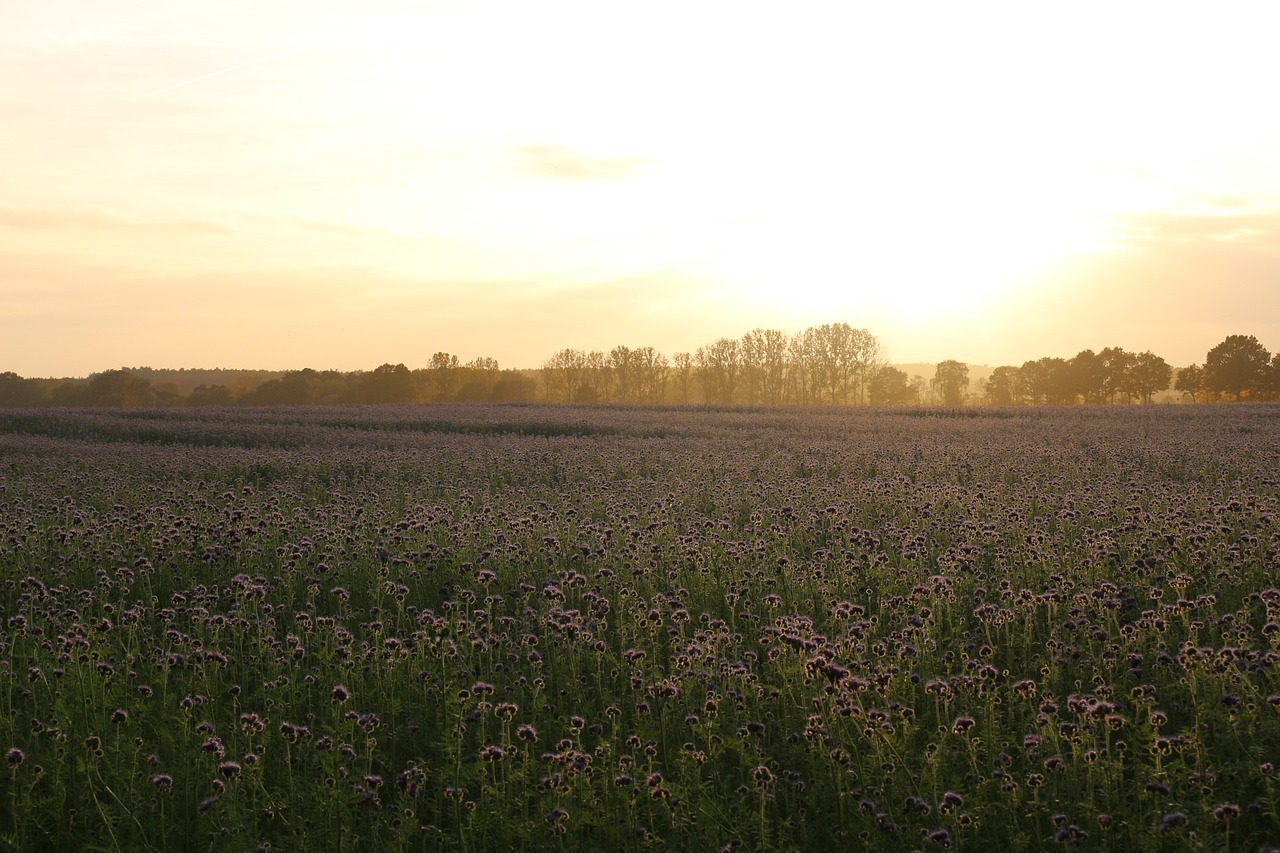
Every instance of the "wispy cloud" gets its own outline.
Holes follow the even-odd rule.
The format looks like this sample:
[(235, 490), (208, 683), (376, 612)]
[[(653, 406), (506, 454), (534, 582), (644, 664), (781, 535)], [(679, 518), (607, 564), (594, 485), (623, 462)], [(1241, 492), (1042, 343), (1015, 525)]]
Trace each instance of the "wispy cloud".
[(274, 59), (301, 50), (300, 46), (281, 50), (238, 63), (192, 78), (137, 96), (133, 100), (138, 101), (143, 100), (216, 77), (231, 73), (244, 68)]
[(1280, 202), (1264, 204), (1237, 196), (1215, 196), (1203, 199), (1188, 212), (1177, 211), (1132, 213), (1121, 218), (1117, 235), (1121, 242), (1132, 246), (1139, 245), (1176, 244), (1180, 245), (1229, 242), (1237, 245), (1280, 250)]
[(223, 234), (228, 230), (217, 223), (195, 220), (166, 220), (152, 221), (123, 218), (100, 210), (88, 209), (62, 209), (58, 210), (0, 207), (0, 228), (54, 230), (58, 229), (162, 232), (202, 235)]
[(562, 180), (579, 181), (624, 180), (633, 177), (653, 163), (648, 158), (629, 156), (593, 157), (565, 147), (553, 145), (529, 145), (517, 149), (517, 165), (520, 170), (528, 173)]

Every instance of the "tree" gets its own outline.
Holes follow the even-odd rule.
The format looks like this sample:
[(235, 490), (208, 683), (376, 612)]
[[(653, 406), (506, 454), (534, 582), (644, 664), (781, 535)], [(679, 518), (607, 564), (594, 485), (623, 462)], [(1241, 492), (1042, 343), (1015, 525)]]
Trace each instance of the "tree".
[(178, 406), (184, 403), (185, 399), (178, 383), (171, 380), (152, 382), (152, 387), (155, 397), (155, 405), (162, 407)]
[(651, 346), (645, 346), (634, 351), (634, 359), (637, 371), (637, 392), (639, 401), (646, 403), (658, 403), (663, 401), (671, 371), (670, 363), (666, 357)]
[(1017, 405), (1024, 402), (1025, 390), (1020, 369), (1014, 366), (1001, 366), (995, 368), (984, 384), (983, 390), (986, 400), (990, 405), (1003, 406)]
[[(362, 374), (350, 374), (331, 369), (319, 372), (314, 388), (314, 403), (324, 405), (358, 402), (358, 381)], [(416, 394), (416, 383), (412, 383), (412, 393)]]
[(92, 376), (88, 384), (83, 390), (83, 402), (93, 406), (107, 406), (130, 407), (151, 406), (155, 404), (155, 394), (148, 380), (135, 376), (127, 369), (106, 371)]
[(542, 370), (543, 383), (547, 401), (568, 403), (573, 401), (584, 381), (585, 363), (585, 354), (576, 349), (565, 349), (556, 353), (544, 363)]
[(788, 337), (782, 330), (757, 328), (743, 336), (743, 346), (749, 402), (757, 400), (769, 404), (779, 404), (784, 397)]
[(624, 346), (613, 347), (607, 358), (607, 365), (612, 381), (611, 394), (606, 395), (619, 402), (624, 403), (635, 403), (639, 395), (640, 375), (639, 352)]
[(740, 341), (740, 349), (742, 362), (741, 377), (742, 399), (748, 404), (754, 404), (759, 403), (763, 395), (764, 373), (764, 351), (753, 331), (744, 335)]
[(461, 368), (458, 356), (443, 352), (437, 352), (432, 356), (427, 368), (427, 379), (425, 393), (427, 399), (435, 401), (450, 401), (455, 395), (460, 385), (461, 377)]
[(1067, 362), (1071, 396), (1079, 395), (1087, 403), (1100, 403), (1105, 401), (1108, 370), (1104, 357), (1090, 349), (1080, 352)]
[(1133, 356), (1127, 375), (1126, 390), (1135, 393), (1146, 403), (1151, 403), (1154, 393), (1168, 389), (1172, 376), (1172, 369), (1163, 358), (1147, 351)]
[(321, 376), (316, 370), (309, 368), (295, 371), (288, 371), (280, 377), (263, 382), (241, 399), (251, 405), (303, 405), (314, 404), (317, 400)]
[(557, 353), (544, 363), (542, 371), (544, 389), (548, 402), (582, 403), (593, 403), (599, 401), (604, 390), (604, 381), (607, 368), (607, 360), (603, 353), (598, 351), (586, 352), (574, 349), (565, 349)]
[(686, 351), (674, 353), (672, 358), (673, 374), (679, 395), (679, 403), (687, 405), (690, 401), (689, 391), (694, 372), (695, 363), (693, 355)]
[(500, 372), (500, 376), (493, 386), (491, 393), (491, 399), (496, 402), (530, 402), (535, 399), (537, 391), (536, 382), (516, 369), (507, 369)]
[(461, 386), (456, 394), (459, 402), (483, 402), (492, 399), (494, 387), (501, 377), (499, 364), (495, 359), (488, 357), (478, 357), (461, 367)]
[(599, 351), (592, 351), (585, 354), (584, 361), (584, 382), (573, 402), (582, 403), (592, 403), (600, 401), (604, 396), (607, 384), (608, 365), (605, 355)]
[(954, 360), (946, 360), (936, 366), (935, 375), (931, 383), (932, 389), (942, 405), (953, 406), (963, 405), (969, 383), (969, 371), (967, 365)]
[(623, 403), (649, 403), (660, 402), (664, 394), (669, 370), (668, 359), (651, 346), (633, 348), (619, 346), (612, 349), (605, 361), (603, 372), (608, 381), (602, 383), (601, 391), (603, 398)]
[(850, 335), (850, 366), (852, 382), (852, 402), (859, 404), (867, 403), (867, 387), (872, 376), (888, 363), (878, 339), (865, 329), (852, 329)]
[(816, 339), (809, 329), (792, 336), (788, 343), (787, 358), (789, 365), (786, 380), (786, 398), (792, 402), (804, 404), (815, 402), (820, 393), (818, 386), (821, 380), (817, 370)]
[(231, 391), (227, 386), (220, 384), (199, 384), (188, 397), (186, 403), (191, 406), (226, 406), (233, 404), (233, 396)]
[(870, 406), (898, 406), (919, 404), (917, 389), (912, 386), (906, 372), (900, 369), (885, 365), (879, 369), (869, 382), (868, 393)]
[(1197, 402), (1196, 395), (1204, 389), (1204, 369), (1199, 365), (1193, 364), (1178, 371), (1177, 377), (1174, 386), (1176, 392), (1189, 394), (1193, 403)]
[(1207, 353), (1204, 366), (1204, 380), (1206, 389), (1223, 394), (1229, 394), (1237, 401), (1244, 399), (1245, 394), (1254, 395), (1266, 389), (1272, 356), (1254, 336), (1231, 335)]
[(1106, 402), (1115, 403), (1118, 395), (1125, 394), (1130, 381), (1129, 373), (1134, 363), (1135, 356), (1119, 347), (1109, 347), (1102, 350), (1099, 354), (1099, 360), (1102, 366), (1103, 384), (1103, 395)]
[(1070, 363), (1064, 359), (1055, 357), (1045, 357), (1038, 360), (1025, 362), (1020, 369), (1020, 374), (1024, 382), (1027, 395), (1033, 404), (1060, 404), (1074, 401), (1075, 393), (1074, 383), (1071, 376)]
[(796, 384), (803, 397), (801, 402), (828, 402), (833, 404), (866, 403), (867, 386), (871, 378), (885, 363), (878, 340), (866, 330), (852, 328), (846, 322), (807, 328), (792, 341), (793, 367), (802, 381)]
[(26, 379), (13, 372), (0, 373), (0, 407), (21, 407), (35, 405), (41, 397), (41, 390), (35, 381)]
[(930, 393), (929, 388), (929, 383), (923, 375), (916, 374), (911, 377), (909, 385), (912, 390), (915, 399), (919, 404), (927, 401)]
[(404, 364), (395, 364), (385, 363), (372, 371), (362, 375), (359, 380), (356, 391), (359, 402), (372, 404), (414, 402), (418, 401), (418, 391), (411, 372)]
[(600, 401), (607, 364), (604, 354), (598, 351), (586, 352), (574, 349), (566, 349), (557, 353), (544, 363), (542, 373), (547, 402), (582, 403), (591, 403)]
[(742, 369), (742, 350), (740, 341), (736, 339), (720, 338), (711, 344), (698, 349), (694, 355), (699, 377), (703, 384), (705, 400), (709, 403), (731, 404), (735, 402), (738, 384)]

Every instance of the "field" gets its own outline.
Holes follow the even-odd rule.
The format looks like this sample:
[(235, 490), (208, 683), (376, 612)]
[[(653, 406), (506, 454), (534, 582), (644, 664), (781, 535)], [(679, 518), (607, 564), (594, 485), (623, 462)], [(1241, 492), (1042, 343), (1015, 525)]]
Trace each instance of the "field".
[(1252, 405), (947, 410), (599, 408), (447, 405), (287, 409), (0, 411), (0, 752), (0, 847), (28, 850), (592, 850), (1079, 849), (1256, 851), (1280, 844), (1280, 406)]

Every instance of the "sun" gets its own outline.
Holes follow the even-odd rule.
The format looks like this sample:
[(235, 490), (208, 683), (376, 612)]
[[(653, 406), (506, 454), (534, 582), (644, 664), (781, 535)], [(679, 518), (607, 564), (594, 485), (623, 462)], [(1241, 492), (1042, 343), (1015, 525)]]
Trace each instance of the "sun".
[(671, 224), (651, 247), (714, 284), (721, 297), (790, 323), (847, 321), (870, 327), (876, 321), (928, 325), (985, 315), (1039, 287), (1070, 261), (1105, 246), (1113, 218), (1132, 205), (1132, 193), (1122, 177), (1086, 165), (1070, 167), (1052, 149), (1020, 154), (972, 149), (939, 153), (936, 160), (923, 160), (920, 151), (881, 147), (866, 153), (814, 149), (809, 157), (792, 157), (785, 170), (754, 170), (747, 159), (724, 159), (713, 149), (690, 149), (686, 160), (664, 165), (660, 176), (672, 184), (652, 197), (662, 211), (632, 207), (642, 218)]
[(1062, 264), (1099, 241), (1103, 232), (1100, 223), (1087, 216), (1073, 217), (1062, 210), (1012, 210), (1000, 205), (977, 206), (967, 211), (924, 209), (912, 212), (854, 209), (797, 219), (777, 215), (720, 224), (702, 233), (702, 265), (725, 291), (745, 303), (771, 308), (781, 317), (807, 322), (826, 322), (863, 317), (903, 324), (933, 324), (983, 315), (1032, 288)]

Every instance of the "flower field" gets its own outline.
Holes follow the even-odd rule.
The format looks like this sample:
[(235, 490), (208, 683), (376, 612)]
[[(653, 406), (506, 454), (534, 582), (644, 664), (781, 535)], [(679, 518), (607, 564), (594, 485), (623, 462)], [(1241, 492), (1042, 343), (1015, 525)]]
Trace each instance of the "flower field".
[(439, 405), (245, 409), (0, 411), (0, 813), (0, 847), (24, 850), (567, 850), (1078, 849), (1254, 851), (1280, 845), (1280, 405), (882, 410)]

